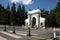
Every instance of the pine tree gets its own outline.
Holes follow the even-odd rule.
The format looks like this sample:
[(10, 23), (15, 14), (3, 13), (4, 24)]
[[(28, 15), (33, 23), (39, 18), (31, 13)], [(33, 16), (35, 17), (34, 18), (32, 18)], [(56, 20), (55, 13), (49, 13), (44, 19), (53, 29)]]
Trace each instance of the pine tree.
[(10, 10), (10, 6), (9, 3), (6, 9), (7, 11), (7, 19), (9, 25), (10, 23), (10, 14), (11, 14)]
[(21, 13), (22, 15), (21, 5), (19, 3), (17, 10), (17, 24), (20, 25), (21, 25)]
[(16, 9), (15, 4), (14, 2), (11, 8), (11, 23), (12, 21), (14, 25), (16, 14)]
[(5, 10), (3, 6), (0, 4), (0, 24), (4, 24), (4, 10)]
[(16, 18), (16, 10), (15, 3), (13, 3), (13, 5), (11, 9), (11, 24), (13, 27), (13, 33), (15, 33), (15, 29), (14, 25)]
[(4, 22), (5, 26), (4, 31), (6, 31), (6, 25), (9, 25), (10, 23), (10, 8), (9, 3), (7, 7), (4, 11)]
[(25, 10), (24, 4), (22, 7), (22, 15), (21, 13), (22, 17), (22, 24), (25, 24), (25, 20), (27, 16), (27, 12)]

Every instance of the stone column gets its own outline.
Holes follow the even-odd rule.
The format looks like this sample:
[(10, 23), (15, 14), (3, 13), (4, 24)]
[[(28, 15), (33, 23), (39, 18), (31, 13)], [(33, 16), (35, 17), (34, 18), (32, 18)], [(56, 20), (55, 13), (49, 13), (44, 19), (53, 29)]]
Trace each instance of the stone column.
[(30, 29), (32, 27), (31, 20), (31, 14), (30, 17)]
[(38, 14), (38, 27), (40, 27), (40, 16)]
[(39, 23), (39, 27), (41, 27), (41, 12), (39, 15), (39, 21), (40, 19)]
[(55, 26), (53, 30), (54, 39), (56, 39), (56, 31)]
[(45, 20), (43, 23), (43, 27), (45, 30)]
[(29, 17), (29, 23), (28, 27), (31, 27), (31, 15), (27, 16)]
[(30, 26), (30, 15), (28, 15), (29, 20), (27, 21), (29, 21), (28, 26), (29, 28)]
[(40, 26), (40, 18), (38, 13), (38, 29)]

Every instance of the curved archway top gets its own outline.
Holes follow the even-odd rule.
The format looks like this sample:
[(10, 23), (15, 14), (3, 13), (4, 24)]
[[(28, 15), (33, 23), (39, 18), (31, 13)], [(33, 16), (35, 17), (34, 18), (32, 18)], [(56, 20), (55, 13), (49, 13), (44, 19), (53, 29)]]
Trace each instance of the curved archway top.
[(32, 15), (31, 18), (32, 20), (33, 17), (37, 19), (38, 17), (37, 16), (39, 15)]
[(33, 17), (31, 18), (36, 20), (36, 17)]
[(37, 10), (28, 11), (28, 14), (37, 14), (41, 13), (41, 10), (39, 9), (35, 9)]

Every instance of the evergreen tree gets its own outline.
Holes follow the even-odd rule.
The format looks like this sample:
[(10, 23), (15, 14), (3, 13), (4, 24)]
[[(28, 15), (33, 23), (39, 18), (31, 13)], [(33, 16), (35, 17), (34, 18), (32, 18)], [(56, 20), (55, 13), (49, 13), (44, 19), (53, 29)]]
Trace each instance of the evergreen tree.
[(0, 24), (4, 24), (4, 10), (5, 10), (3, 6), (0, 4)]
[(16, 11), (15, 3), (14, 2), (11, 8), (11, 22), (14, 24), (15, 23)]
[(22, 15), (21, 13), (22, 19), (22, 24), (25, 24), (25, 20), (27, 16), (27, 12), (25, 10), (24, 4), (22, 7)]
[(0, 14), (2, 11), (2, 5), (0, 3)]
[(9, 3), (7, 7), (4, 11), (4, 24), (5, 26), (4, 31), (6, 31), (6, 25), (9, 25), (10, 23), (10, 8)]
[(21, 6), (20, 3), (17, 9), (17, 20), (16, 21), (18, 25), (21, 25), (21, 15), (22, 13)]
[(10, 8), (9, 3), (6, 9), (6, 12), (7, 24), (10, 24), (10, 16), (11, 12), (10, 14)]
[(14, 25), (16, 20), (16, 10), (15, 3), (13, 3), (11, 10), (11, 24), (13, 27), (13, 33), (15, 33), (15, 29)]

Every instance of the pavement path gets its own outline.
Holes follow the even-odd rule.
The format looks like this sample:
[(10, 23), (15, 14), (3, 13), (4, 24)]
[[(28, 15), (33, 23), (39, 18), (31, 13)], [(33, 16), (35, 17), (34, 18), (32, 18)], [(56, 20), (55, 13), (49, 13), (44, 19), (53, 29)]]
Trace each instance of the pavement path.
[[(37, 40), (37, 39), (44, 39), (42, 37), (41, 38), (36, 36), (36, 33), (35, 36), (31, 36), (30, 38), (27, 36), (27, 34), (24, 34), (24, 33), (16, 33), (16, 34), (13, 34), (9, 32), (0, 31), (0, 34), (3, 34), (1, 36), (3, 35), (3, 37), (5, 36), (6, 38), (3, 38), (1, 37), (2, 40), (5, 39), (7, 40), (10, 39), (10, 38), (14, 40), (18, 40), (18, 39), (21, 39), (24, 40), (24, 37), (25, 39), (34, 39)], [(31, 34), (34, 35), (34, 33)], [(8, 37), (9, 37), (9, 38)], [(26, 37), (26, 38), (25, 38)], [(14, 38), (14, 39), (13, 39)]]
[(0, 40), (7, 40), (7, 39), (1, 36), (0, 35)]
[(53, 37), (53, 33), (52, 29), (47, 29), (49, 30), (43, 29), (36, 29), (38, 30), (34, 29), (31, 29), (31, 34), (32, 36), (31, 37), (27, 36), (28, 32), (28, 29), (26, 28), (19, 27), (15, 27), (16, 31), (16, 34), (13, 34), (12, 31), (11, 27), (7, 27), (7, 31), (5, 32), (3, 31), (4, 27), (2, 28), (0, 28), (0, 35), (3, 40), (4, 38), (8, 40), (30, 40), (28, 39), (32, 40), (36, 40), (49, 38)]

